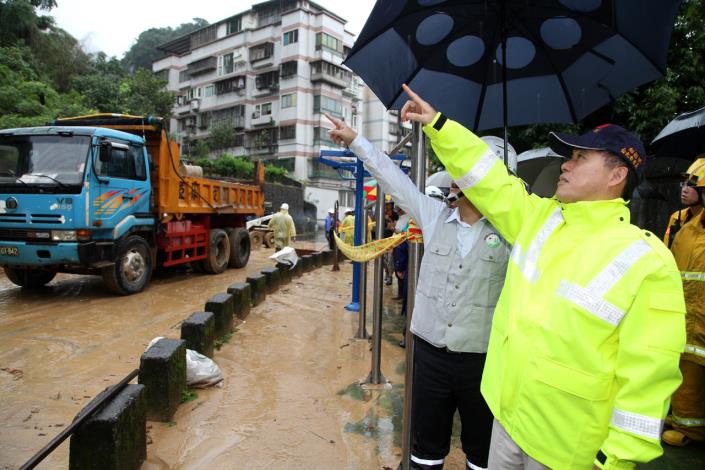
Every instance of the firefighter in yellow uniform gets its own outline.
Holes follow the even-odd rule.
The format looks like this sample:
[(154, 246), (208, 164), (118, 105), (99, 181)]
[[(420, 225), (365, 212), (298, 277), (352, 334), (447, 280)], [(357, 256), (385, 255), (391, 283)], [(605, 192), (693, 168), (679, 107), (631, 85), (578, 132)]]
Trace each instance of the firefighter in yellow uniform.
[(702, 192), (705, 187), (705, 158), (699, 158), (688, 169), (682, 184), (681, 201), (688, 207), (673, 214), (664, 240), (670, 247), (682, 276), (686, 305), (686, 325), (687, 339), (684, 353), (681, 357), (680, 367), (683, 377), (683, 382), (672, 398), (672, 413), (671, 418), (673, 429), (665, 431), (662, 436), (663, 441), (670, 445), (683, 446), (693, 441), (705, 441), (705, 303), (705, 220), (703, 210)]
[(695, 188), (705, 186), (705, 181), (701, 181), (705, 171), (705, 158), (698, 158), (687, 170), (681, 183), (681, 203), (686, 207), (671, 214), (664, 237), (664, 243), (670, 248), (674, 240), (675, 236), (682, 226), (694, 216), (701, 212), (702, 208), (699, 196), (699, 190)]
[(629, 224), (630, 213), (622, 194), (629, 194), (643, 168), (644, 149), (640, 140), (617, 125), (603, 125), (581, 136), (551, 134), (552, 149), (571, 158), (564, 163), (556, 195), (550, 199), (528, 194), (521, 180), (509, 175), (505, 166), (479, 137), (446, 117), (404, 86), (410, 98), (401, 110), (402, 119), (420, 122), (438, 157), (465, 194), (513, 247), (503, 290), (496, 307), (481, 387), (482, 393), (495, 417), (488, 468), (633, 469), (636, 462), (647, 462), (661, 455), (660, 434), (671, 396), (682, 380), (678, 365), (685, 341), (685, 307), (680, 276), (672, 255), (655, 235)]
[(280, 211), (273, 216), (269, 221), (268, 228), (273, 230), (274, 234), (274, 240), (275, 250), (278, 251), (288, 246), (291, 246), (293, 239), (296, 235), (295, 225), (292, 218), (288, 213), (289, 207), (287, 203), (283, 203), (280, 208)]

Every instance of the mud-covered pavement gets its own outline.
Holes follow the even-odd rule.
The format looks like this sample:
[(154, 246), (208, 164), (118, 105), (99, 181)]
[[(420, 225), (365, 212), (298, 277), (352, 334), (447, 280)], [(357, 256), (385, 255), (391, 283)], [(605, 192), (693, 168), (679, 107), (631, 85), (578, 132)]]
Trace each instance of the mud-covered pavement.
[[(389, 300), (385, 309), (382, 371), (392, 386), (382, 390), (365, 390), (357, 384), (371, 372), (370, 343), (354, 339), (358, 316), (343, 309), (350, 301), (352, 264), (345, 262), (335, 274), (328, 265), (293, 280), (255, 308), (214, 358), (225, 375), (225, 387), (197, 391), (197, 399), (181, 405), (171, 423), (148, 423), (149, 442), (146, 469), (179, 468), (267, 469), (272, 468), (355, 469), (396, 468), (399, 461), (403, 387), (403, 350), (397, 346), (403, 321), (398, 315), (399, 303)], [(154, 336), (180, 337), (180, 322), (193, 312), (202, 310), (206, 299), (268, 266), (270, 250), (253, 251), (248, 267), (213, 276), (185, 272), (158, 274), (143, 294), (120, 298), (109, 294), (98, 277), (59, 275), (44, 291), (22, 291), (0, 275), (0, 469), (16, 469), (69, 423), (78, 411), (98, 393), (136, 368), (147, 344)], [(68, 467), (68, 439), (38, 467), (49, 469)], [(391, 287), (387, 287), (387, 297), (395, 295)], [(371, 306), (367, 328), (371, 334)]]

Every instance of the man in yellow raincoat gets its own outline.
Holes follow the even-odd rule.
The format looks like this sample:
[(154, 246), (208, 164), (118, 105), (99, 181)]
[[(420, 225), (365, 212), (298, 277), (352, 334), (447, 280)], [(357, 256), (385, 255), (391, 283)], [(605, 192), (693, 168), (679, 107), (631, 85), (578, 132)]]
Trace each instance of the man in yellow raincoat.
[(641, 140), (617, 125), (604, 125), (579, 136), (550, 133), (552, 150), (566, 157), (555, 196), (550, 199), (528, 194), (521, 180), (509, 175), (505, 166), (479, 137), (434, 109), (404, 85), (410, 99), (401, 110), (402, 119), (420, 122), (439, 159), (473, 204), (513, 246), (503, 290), (495, 311), (481, 390), (495, 418), (490, 449), (489, 468), (633, 469), (636, 462), (647, 462), (662, 454), (660, 443), (662, 425), (672, 394), (682, 381), (678, 363), (685, 344), (685, 306), (679, 271), (671, 254), (656, 236), (629, 223), (630, 213), (622, 196), (628, 196), (643, 170), (645, 153)]
[(680, 367), (684, 381), (672, 397), (672, 409), (671, 421), (674, 429), (665, 431), (662, 436), (663, 441), (670, 445), (683, 446), (695, 441), (705, 441), (705, 238), (705, 231), (702, 192), (705, 187), (705, 158), (699, 158), (688, 169), (682, 184), (681, 201), (688, 207), (673, 214), (664, 240), (670, 247), (682, 276), (686, 305), (686, 325), (687, 339), (684, 353), (681, 357)]
[(288, 212), (289, 207), (287, 203), (283, 203), (280, 208), (280, 211), (271, 218), (267, 227), (274, 231), (274, 238), (275, 250), (278, 251), (288, 246), (291, 246), (292, 239), (296, 236), (296, 229), (292, 218)]

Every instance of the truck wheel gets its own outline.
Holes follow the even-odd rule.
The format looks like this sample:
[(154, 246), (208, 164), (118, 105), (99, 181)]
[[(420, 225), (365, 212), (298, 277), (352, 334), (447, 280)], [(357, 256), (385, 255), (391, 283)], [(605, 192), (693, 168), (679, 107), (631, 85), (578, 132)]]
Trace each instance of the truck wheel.
[(230, 244), (228, 236), (224, 230), (220, 229), (212, 229), (210, 233), (208, 254), (206, 259), (202, 260), (202, 265), (205, 271), (211, 274), (218, 274), (224, 272), (227, 268), (230, 255)]
[(57, 272), (49, 270), (31, 269), (15, 267), (5, 266), (3, 270), (10, 281), (19, 286), (32, 289), (43, 287), (48, 283), (56, 276)]
[(142, 237), (136, 235), (132, 235), (123, 240), (116, 245), (117, 254), (114, 265), (103, 268), (102, 273), (103, 280), (110, 291), (116, 294), (123, 295), (130, 295), (142, 291), (151, 278), (152, 270), (152, 258), (149, 245)]
[(250, 235), (245, 228), (231, 228), (226, 230), (230, 244), (229, 267), (234, 268), (240, 268), (245, 267), (249, 259), (251, 247)]
[(264, 236), (264, 243), (267, 248), (272, 248), (274, 245), (274, 233), (272, 232), (266, 232)]
[(263, 236), (261, 232), (254, 230), (249, 233), (250, 239), (250, 244), (251, 250), (257, 250), (261, 248), (263, 241)]

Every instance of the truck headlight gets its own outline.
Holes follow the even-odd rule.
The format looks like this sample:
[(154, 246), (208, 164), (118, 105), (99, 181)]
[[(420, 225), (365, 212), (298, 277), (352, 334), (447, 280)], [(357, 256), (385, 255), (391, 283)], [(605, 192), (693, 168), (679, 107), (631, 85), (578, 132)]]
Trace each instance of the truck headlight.
[(76, 231), (70, 230), (52, 230), (52, 241), (65, 242), (77, 241), (77, 236)]

